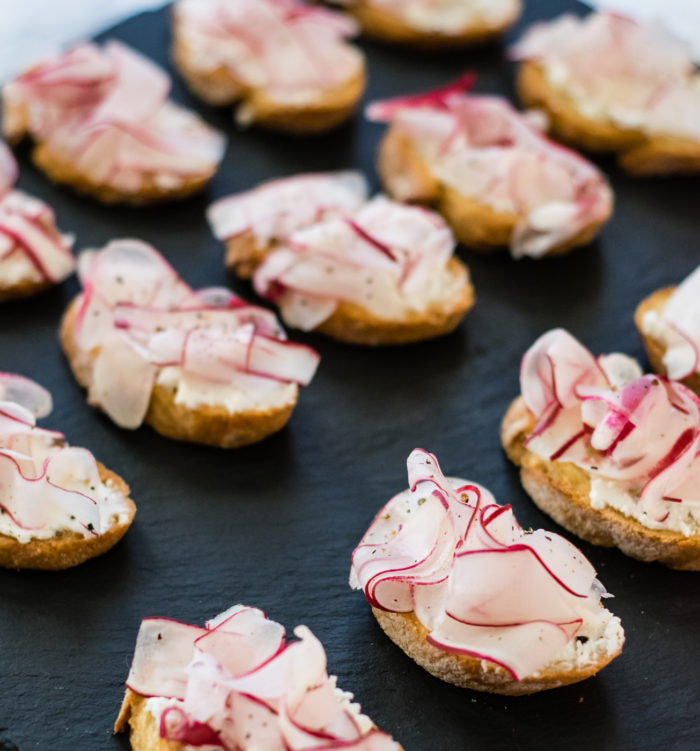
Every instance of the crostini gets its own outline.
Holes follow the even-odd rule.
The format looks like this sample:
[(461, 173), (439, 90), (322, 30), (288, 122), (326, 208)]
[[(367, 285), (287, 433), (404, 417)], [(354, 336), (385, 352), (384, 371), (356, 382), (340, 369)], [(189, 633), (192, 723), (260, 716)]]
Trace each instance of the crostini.
[(18, 174), (17, 164), (11, 152), (4, 142), (0, 141), (0, 302), (32, 296), (60, 282), (73, 272), (75, 264), (71, 251), (73, 240), (72, 236), (61, 234), (57, 228), (54, 213), (46, 204), (17, 190), (12, 189)]
[(379, 513), (353, 554), (350, 584), (355, 589), (362, 589), (380, 626), (393, 641), (429, 673), (458, 686), (507, 695), (523, 695), (574, 683), (594, 675), (621, 652), (625, 636), (620, 621), (601, 605), (600, 599), (607, 594), (584, 554), (563, 538), (546, 530), (524, 531), (515, 520), (511, 506), (499, 506), (485, 487), (444, 476), (434, 455), (417, 448), (408, 458), (409, 489), (392, 498)]
[(196, 115), (169, 100), (170, 78), (149, 59), (118, 42), (109, 40), (105, 45), (85, 44), (35, 66), (3, 87), (3, 131), (9, 142), (16, 143), (28, 136), (35, 142), (32, 157), (37, 166), (53, 181), (64, 184), (106, 203), (144, 204), (186, 197), (203, 188), (216, 172), (225, 148), (225, 138), (207, 125)]
[(299, 386), (309, 384), (320, 357), (306, 346), (290, 343), (272, 312), (247, 303), (226, 289), (215, 288), (193, 291), (155, 249), (137, 240), (117, 240), (98, 251), (86, 251), (79, 257), (78, 270), (84, 291), (71, 302), (63, 319), (60, 334), (62, 345), (77, 381), (88, 390), (88, 402), (102, 409), (119, 427), (136, 429), (145, 421), (159, 433), (174, 439), (230, 448), (256, 442), (281, 429), (288, 422), (297, 401)]
[(451, 85), (427, 94), (373, 103), (366, 110), (370, 120), (391, 124), (380, 145), (378, 168), (384, 187), (394, 199), (430, 205), (443, 215), (461, 242), (475, 250), (489, 251), (509, 247), (513, 257), (538, 257), (562, 253), (592, 241), (613, 211), (613, 194), (603, 174), (581, 156), (547, 140), (529, 118), (513, 109), (502, 97), (467, 95), (475, 77), (468, 75)]
[(666, 375), (673, 380), (681, 381), (700, 396), (700, 266), (678, 286), (659, 289), (640, 303), (635, 314), (635, 323), (640, 333), (653, 370)]
[(523, 486), (537, 506), (561, 525), (594, 545), (617, 546), (623, 553), (643, 561), (658, 561), (674, 569), (700, 570), (700, 400), (687, 387), (658, 375), (643, 375), (636, 361), (619, 353), (596, 358), (567, 332), (558, 328), (541, 336), (523, 357), (520, 379), (522, 395), (509, 407), (502, 424), (501, 440), (509, 458), (520, 467)]
[(346, 41), (357, 32), (356, 22), (348, 16), (322, 8), (312, 7), (298, 0), (177, 0), (173, 9), (173, 58), (178, 69), (192, 91), (209, 104), (217, 106), (237, 105), (235, 116), (238, 124), (255, 125), (299, 135), (317, 133), (331, 129), (349, 118), (365, 89), (365, 61), (362, 53)]
[(132, 522), (136, 509), (129, 496), (129, 488), (121, 478), (98, 462), (88, 450), (69, 446), (62, 433), (37, 427), (36, 420), (51, 413), (52, 401), (49, 392), (31, 380), (14, 374), (0, 373), (0, 566), (15, 569), (61, 570), (75, 566), (112, 548), (125, 534)]
[(549, 116), (552, 134), (559, 139), (590, 151), (616, 153), (623, 168), (633, 176), (700, 172), (700, 78), (689, 48), (656, 21), (638, 22), (618, 14), (601, 12), (582, 18), (570, 15), (533, 26), (512, 50), (512, 56), (521, 62), (517, 83), (518, 93), (524, 105), (543, 109)]
[(307, 331), (314, 330), (344, 342), (372, 346), (405, 344), (444, 335), (454, 330), (474, 303), (474, 292), (466, 266), (453, 255), (456, 241), (441, 216), (419, 207), (404, 206), (381, 195), (363, 203), (362, 177), (346, 173), (307, 175), (266, 184), (251, 192), (225, 199), (211, 208), (210, 217), (216, 235), (227, 240), (227, 257), (235, 269), (254, 270), (253, 285), (257, 293), (278, 305), (285, 324)]
[(501, 36), (516, 23), (522, 12), (522, 0), (331, 0), (331, 2), (346, 8), (359, 22), (364, 33), (380, 40), (431, 50), (438, 50), (465, 47), (491, 41)]
[(236, 605), (199, 628), (163, 618), (145, 618), (138, 634), (132, 666), (126, 681), (127, 689), (115, 727), (115, 733), (129, 731), (132, 751), (181, 751), (195, 747), (218, 748), (228, 751), (311, 751), (315, 749), (344, 749), (348, 751), (400, 751), (399, 745), (388, 735), (378, 730), (349, 694), (336, 687), (336, 678), (328, 675), (324, 647), (305, 625), (294, 630), (297, 641), (287, 642), (284, 627), (269, 619), (259, 609)]

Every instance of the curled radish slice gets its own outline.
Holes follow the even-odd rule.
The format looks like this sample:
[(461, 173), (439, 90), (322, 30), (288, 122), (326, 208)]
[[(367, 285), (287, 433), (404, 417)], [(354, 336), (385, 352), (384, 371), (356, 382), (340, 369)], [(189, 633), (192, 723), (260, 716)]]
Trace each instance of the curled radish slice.
[(188, 65), (205, 74), (226, 68), (234, 79), (247, 89), (264, 89), (267, 96), (274, 99), (302, 104), (346, 83), (362, 71), (362, 56), (345, 41), (357, 33), (355, 21), (344, 15), (308, 5), (297, 0), (179, 0), (175, 5), (176, 32), (189, 51)]
[(91, 400), (102, 407), (119, 426), (135, 429), (142, 423), (148, 410), (154, 386), (165, 370), (175, 371), (179, 383), (185, 382), (200, 390), (225, 388), (243, 395), (254, 408), (263, 408), (273, 400), (285, 396), (285, 390), (310, 383), (319, 361), (319, 355), (310, 348), (287, 341), (283, 329), (270, 311), (251, 305), (227, 290), (218, 288), (193, 291), (156, 250), (138, 240), (118, 240), (99, 251), (88, 251), (80, 256), (79, 271), (84, 291), (78, 304), (75, 335), (79, 347), (86, 352), (98, 351), (94, 359), (90, 391)]
[(676, 529), (689, 532), (694, 520), (700, 523), (700, 460), (700, 399), (681, 384), (660, 376), (642, 375), (637, 364), (618, 354), (596, 359), (569, 333), (558, 328), (545, 334), (533, 344), (524, 357), (521, 372), (521, 388), (524, 401), (537, 422), (526, 442), (528, 449), (547, 460), (571, 462), (588, 472), (592, 479), (592, 499), (597, 503), (626, 501), (621, 510), (650, 527)]
[(50, 392), (32, 380), (15, 374), (5, 373), (0, 373), (0, 402), (12, 402), (22, 406), (38, 419), (47, 416), (52, 410), (52, 400)]
[(18, 259), (26, 268), (20, 280), (35, 278), (40, 281), (60, 282), (74, 271), (75, 263), (71, 250), (73, 240), (71, 236), (61, 234), (56, 227), (53, 211), (39, 200), (26, 195), (18, 191), (13, 191), (0, 198), (0, 286), (4, 277), (3, 261), (7, 262), (5, 269), (10, 265), (16, 264)]
[(140, 629), (126, 687), (140, 696), (159, 699), (144, 706), (156, 716), (162, 738), (196, 746), (208, 744), (231, 751), (262, 749), (298, 751), (333, 748), (363, 751), (397, 751), (399, 747), (390, 737), (376, 729), (343, 692), (336, 689), (336, 678), (328, 676), (324, 648), (306, 626), (295, 628), (296, 641), (287, 642), (283, 626), (270, 620), (258, 609), (237, 605), (200, 628), (165, 619), (145, 619)]
[(223, 137), (192, 114), (168, 101), (170, 80), (164, 72), (148, 59), (116, 41), (109, 41), (101, 48), (93, 44), (83, 45), (34, 67), (6, 86), (4, 91), (6, 112), (29, 112), (26, 121), (13, 122), (11, 114), (4, 127), (12, 137), (19, 138), (27, 132), (36, 140), (44, 143), (56, 158), (69, 163), (82, 175), (96, 185), (109, 185), (127, 194), (137, 194), (149, 180), (177, 187), (189, 179), (203, 179), (211, 175), (222, 157), (225, 144)]
[(125, 519), (130, 512), (124, 498), (102, 482), (96, 460), (88, 450), (67, 446), (63, 434), (37, 427), (34, 418), (46, 416), (52, 410), (51, 394), (38, 384), (19, 375), (0, 373), (0, 514), (0, 533), (26, 543), (33, 539), (48, 539), (59, 531), (68, 530), (84, 537), (98, 536), (115, 521)]
[(308, 174), (267, 182), (252, 190), (221, 199), (210, 206), (206, 215), (217, 239), (224, 241), (250, 232), (261, 245), (290, 236), (295, 232), (337, 215), (346, 215), (360, 208), (367, 198), (368, 188), (364, 175), (357, 172), (343, 172)]
[[(487, 205), (499, 212), (517, 215), (518, 219), (510, 243), (513, 257), (541, 257), (551, 250), (575, 239), (584, 228), (606, 221), (612, 209), (612, 193), (602, 173), (583, 157), (547, 139), (526, 116), (514, 110), (506, 100), (497, 97), (466, 94), (475, 77), (467, 74), (453, 84), (426, 94), (373, 103), (366, 110), (370, 120), (390, 123), (403, 136), (408, 139), (435, 178), (461, 195)], [(410, 192), (403, 196), (399, 185), (397, 199), (411, 199)]]
[(566, 96), (587, 118), (600, 121), (612, 121), (623, 129), (643, 130), (650, 134), (664, 134), (700, 139), (700, 82), (689, 46), (668, 32), (663, 25), (656, 22), (639, 22), (615, 13), (601, 12), (581, 18), (568, 14), (552, 21), (534, 25), (510, 51), (515, 59), (530, 61), (542, 66), (550, 85), (566, 92)]
[(429, 631), (428, 642), (446, 651), (474, 656), (504, 667), (518, 681), (550, 663), (581, 629), (582, 625), (599, 617), (602, 588), (590, 563), (578, 549), (556, 534), (540, 530), (528, 533), (520, 528), (509, 506), (499, 506), (484, 487), (444, 477), (435, 456), (417, 448), (408, 458), (409, 489), (394, 497), (379, 513), (353, 554), (350, 586), (363, 590), (372, 607), (391, 612), (412, 612)]

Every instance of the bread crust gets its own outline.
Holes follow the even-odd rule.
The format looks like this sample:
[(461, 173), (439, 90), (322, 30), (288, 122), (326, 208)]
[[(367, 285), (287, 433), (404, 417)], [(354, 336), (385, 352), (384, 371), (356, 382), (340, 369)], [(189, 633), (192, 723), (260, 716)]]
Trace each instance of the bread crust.
[(42, 293), (52, 287), (56, 283), (42, 279), (41, 281), (25, 280), (13, 285), (5, 285), (0, 280), (0, 303), (10, 301), (22, 299)]
[(495, 26), (481, 21), (447, 33), (421, 30), (409, 25), (403, 17), (390, 11), (376, 6), (369, 0), (360, 0), (347, 11), (357, 19), (366, 35), (385, 41), (430, 51), (447, 50), (492, 42), (506, 32), (518, 19), (522, 12), (522, 4), (519, 0), (514, 6), (513, 13), (500, 24)]
[[(674, 285), (656, 291), (642, 301), (638, 306), (635, 312), (634, 320), (643, 342), (649, 360), (654, 372), (666, 375), (667, 373), (663, 360), (666, 350), (663, 343), (644, 333), (642, 323), (645, 314), (653, 310), (660, 314), (676, 289)], [(700, 373), (695, 372), (681, 381), (685, 385), (700, 396)]]
[[(345, 343), (369, 346), (384, 346), (408, 344), (448, 334), (456, 328), (475, 302), (475, 295), (467, 267), (454, 256), (448, 260), (448, 270), (460, 292), (450, 298), (433, 302), (425, 311), (411, 311), (400, 319), (392, 320), (378, 317), (359, 305), (342, 300), (332, 315), (313, 330)], [(251, 231), (227, 240), (226, 263), (227, 267), (243, 278), (250, 278), (267, 255), (275, 249), (276, 243), (272, 242), (266, 247), (260, 245)]]
[(111, 485), (125, 498), (130, 510), (128, 519), (124, 522), (110, 526), (104, 533), (97, 536), (84, 537), (76, 532), (65, 530), (48, 539), (31, 539), (28, 543), (23, 543), (10, 536), (0, 534), (0, 566), (13, 569), (61, 570), (73, 567), (87, 560), (98, 556), (110, 549), (122, 538), (132, 523), (136, 510), (134, 503), (129, 497), (130, 488), (122, 478), (98, 462), (98, 469), (102, 482), (110, 481)]
[(174, 39), (171, 55), (174, 63), (191, 91), (209, 105), (222, 106), (239, 103), (245, 114), (245, 119), (264, 128), (296, 135), (314, 134), (331, 130), (350, 118), (365, 89), (366, 83), (365, 62), (357, 74), (342, 84), (325, 92), (314, 100), (297, 105), (280, 102), (268, 96), (265, 89), (248, 87), (224, 65), (211, 72), (203, 73), (190, 63), (192, 55), (180, 31), (181, 23), (175, 14), (173, 19)]
[(147, 699), (136, 694), (127, 688), (125, 694), (118, 717), (114, 726), (114, 733), (120, 733), (129, 730), (132, 751), (184, 751), (183, 744), (165, 739), (160, 736), (160, 729), (155, 717), (146, 708)]
[(186, 198), (202, 190), (213, 176), (218, 167), (214, 167), (206, 176), (186, 178), (177, 188), (159, 186), (155, 174), (145, 174), (138, 193), (126, 192), (107, 184), (95, 183), (77, 169), (72, 162), (62, 159), (54, 153), (46, 142), (38, 142), (32, 150), (32, 159), (39, 169), (43, 171), (48, 178), (54, 182), (67, 185), (80, 194), (88, 195), (106, 204), (120, 203), (138, 206), (154, 204)]
[(516, 681), (509, 672), (502, 667), (484, 660), (486, 667), (480, 659), (443, 650), (429, 643), (426, 639), (429, 632), (413, 613), (395, 613), (372, 608), (373, 614), (388, 637), (419, 665), (432, 675), (454, 685), (478, 691), (516, 696), (530, 694), (579, 682), (594, 675), (620, 654), (622, 647), (612, 653), (606, 654), (597, 662), (577, 670), (558, 664), (551, 665), (535, 674)]
[(524, 442), (536, 423), (521, 396), (509, 406), (501, 427), (501, 441), (510, 460), (520, 467), (521, 480), (524, 488), (538, 507), (566, 529), (592, 544), (608, 547), (617, 547), (628, 556), (644, 561), (657, 561), (677, 570), (700, 570), (700, 535), (689, 537), (677, 531), (650, 529), (639, 522), (615, 509), (608, 507), (599, 510), (592, 508), (590, 501), (590, 479), (586, 472), (572, 463), (543, 460), (525, 447)]
[[(473, 198), (465, 196), (436, 179), (420, 156), (409, 138), (402, 134), (397, 126), (391, 125), (381, 141), (378, 157), (378, 172), (388, 194), (397, 199), (429, 206), (438, 211), (452, 228), (459, 241), (470, 248), (485, 252), (498, 251), (509, 245), (518, 220), (517, 213), (501, 212)], [(609, 214), (601, 220), (587, 225), (573, 237), (548, 250), (547, 256), (560, 255), (574, 248), (591, 242), (609, 218)]]
[(533, 61), (524, 61), (519, 68), (516, 81), (517, 93), (524, 106), (544, 109), (549, 116), (551, 132), (560, 140), (593, 152), (604, 153), (617, 153), (620, 166), (630, 174), (636, 176), (693, 173), (700, 171), (700, 141), (672, 136), (647, 136), (642, 129), (623, 128), (611, 121), (603, 121), (589, 118), (579, 112), (575, 104), (566, 94), (549, 85), (542, 66)]
[[(173, 391), (162, 384), (155, 384), (144, 422), (150, 425), (160, 434), (175, 440), (197, 443), (224, 448), (236, 448), (257, 442), (282, 429), (289, 420), (297, 401), (296, 397), (285, 406), (263, 409), (253, 409), (231, 414), (224, 406), (202, 405), (192, 408), (176, 403)], [(97, 355), (97, 349), (85, 354), (79, 347), (75, 338), (75, 328), (80, 296), (71, 302), (62, 320), (60, 330), (60, 340), (65, 354), (78, 383), (89, 390), (92, 379), (92, 365)]]

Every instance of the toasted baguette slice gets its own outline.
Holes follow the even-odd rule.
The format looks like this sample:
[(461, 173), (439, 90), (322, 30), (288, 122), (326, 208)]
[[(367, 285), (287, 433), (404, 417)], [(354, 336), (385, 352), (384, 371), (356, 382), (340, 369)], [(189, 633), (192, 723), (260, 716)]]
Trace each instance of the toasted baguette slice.
[(362, 95), (366, 85), (366, 75), (364, 69), (346, 83), (325, 92), (313, 102), (307, 101), (297, 105), (277, 101), (269, 96), (264, 89), (248, 87), (235, 77), (229, 68), (222, 66), (210, 73), (202, 73), (197, 67), (192, 65), (192, 52), (178, 31), (179, 22), (174, 20), (173, 61), (191, 91), (209, 105), (216, 106), (239, 104), (237, 119), (244, 124), (254, 123), (264, 128), (299, 135), (321, 133), (338, 126), (350, 117)]
[(155, 717), (146, 708), (147, 699), (136, 694), (127, 688), (121, 707), (119, 715), (114, 726), (114, 733), (120, 733), (130, 729), (130, 743), (133, 751), (184, 751), (183, 744), (165, 739), (160, 736), (159, 727)]
[(630, 174), (635, 176), (692, 173), (700, 172), (700, 142), (685, 138), (668, 136), (648, 136), (640, 129), (622, 128), (611, 121), (607, 122), (588, 118), (579, 111), (572, 100), (563, 93), (550, 85), (541, 66), (534, 61), (525, 61), (519, 68), (516, 86), (519, 97), (524, 106), (544, 109), (549, 117), (552, 134), (560, 140), (593, 152), (617, 152), (620, 165)]
[(429, 632), (413, 613), (395, 613), (372, 608), (373, 613), (379, 624), (389, 638), (420, 666), (435, 677), (458, 686), (478, 691), (516, 696), (530, 694), (579, 682), (594, 675), (621, 653), (624, 637), (619, 621), (610, 614), (610, 633), (606, 630), (603, 634), (587, 643), (586, 651), (590, 653), (589, 659), (582, 660), (580, 665), (568, 660), (552, 663), (537, 672), (518, 681), (505, 669), (493, 663), (470, 656), (451, 653), (430, 644), (426, 639)]
[[(176, 403), (174, 391), (161, 384), (155, 384), (145, 421), (160, 434), (176, 440), (198, 443), (225, 448), (234, 448), (257, 442), (282, 429), (290, 418), (296, 403), (296, 397), (284, 406), (266, 409), (254, 409), (231, 414), (224, 406), (201, 405), (193, 409)], [(97, 352), (85, 353), (80, 350), (75, 339), (75, 326), (79, 306), (77, 297), (69, 306), (63, 318), (60, 329), (61, 344), (78, 383), (89, 390), (92, 379), (92, 366)]]
[(522, 12), (522, 3), (518, 0), (513, 5), (512, 13), (499, 24), (494, 25), (482, 20), (448, 32), (425, 31), (408, 24), (403, 17), (377, 5), (371, 0), (359, 0), (347, 11), (356, 18), (367, 35), (385, 41), (431, 51), (435, 51), (459, 48), (491, 42), (505, 33), (518, 19)]
[[(653, 310), (660, 313), (677, 287), (671, 287), (659, 289), (643, 300), (636, 309), (634, 318), (636, 326), (639, 332), (653, 370), (658, 373), (666, 374), (666, 369), (663, 360), (665, 353), (665, 344), (644, 333), (642, 323), (644, 317), (647, 312)], [(681, 382), (700, 395), (700, 373), (695, 372)]]
[(684, 570), (700, 570), (700, 535), (690, 537), (676, 531), (651, 529), (617, 510), (609, 507), (599, 510), (592, 508), (590, 501), (590, 479), (586, 472), (572, 463), (543, 460), (525, 447), (524, 441), (535, 426), (534, 418), (527, 408), (522, 397), (518, 397), (509, 408), (501, 425), (501, 440), (508, 457), (521, 468), (521, 480), (524, 488), (538, 507), (566, 529), (592, 544), (608, 547), (617, 547), (628, 556), (644, 561), (657, 561), (675, 569)]
[(63, 570), (80, 564), (87, 560), (101, 555), (118, 543), (132, 523), (136, 508), (129, 496), (129, 487), (121, 477), (107, 469), (98, 461), (99, 474), (102, 482), (109, 482), (126, 500), (130, 508), (128, 520), (121, 524), (115, 523), (97, 537), (84, 537), (77, 533), (69, 530), (58, 532), (54, 537), (46, 539), (32, 539), (28, 542), (23, 543), (10, 536), (0, 534), (0, 566), (8, 568), (20, 569)]
[[(448, 334), (456, 328), (475, 302), (475, 295), (467, 267), (456, 256), (448, 260), (448, 270), (454, 281), (455, 293), (451, 296), (433, 303), (425, 311), (408, 313), (401, 319), (390, 320), (378, 317), (359, 305), (341, 300), (334, 313), (314, 330), (342, 342), (368, 346), (398, 345), (412, 343)], [(247, 232), (227, 240), (226, 266), (242, 278), (250, 278), (268, 253), (275, 249), (275, 243), (264, 246), (259, 245), (253, 233)]]
[[(518, 220), (517, 214), (497, 211), (488, 205), (461, 194), (452, 188), (443, 184), (435, 178), (410, 141), (394, 126), (390, 126), (381, 143), (378, 158), (378, 170), (383, 184), (388, 194), (395, 198), (432, 207), (445, 218), (460, 242), (473, 249), (486, 252), (501, 250), (509, 244)], [(591, 242), (607, 219), (602, 221), (590, 224), (584, 228), (576, 235), (548, 251), (547, 256), (562, 254), (578, 246)]]

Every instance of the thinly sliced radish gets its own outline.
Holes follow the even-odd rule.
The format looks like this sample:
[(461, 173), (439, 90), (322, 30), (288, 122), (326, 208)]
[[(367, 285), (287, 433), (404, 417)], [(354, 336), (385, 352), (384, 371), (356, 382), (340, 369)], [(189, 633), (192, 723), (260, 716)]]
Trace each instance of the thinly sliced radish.
[(207, 217), (213, 232), (218, 239), (223, 241), (250, 231), (261, 244), (266, 244), (274, 239), (284, 238), (299, 230), (330, 216), (348, 214), (358, 210), (367, 197), (368, 187), (364, 176), (358, 172), (344, 171), (331, 173), (306, 174), (264, 183), (253, 190), (220, 199), (208, 208)]
[(203, 3), (198, 0), (181, 0), (175, 6), (178, 32), (189, 48), (202, 51), (201, 55), (192, 54), (190, 64), (206, 72), (222, 67), (230, 70), (236, 80), (251, 88), (264, 88), (268, 96), (279, 100), (306, 101), (345, 84), (362, 73), (362, 55), (345, 41), (357, 32), (357, 24), (351, 19), (338, 13), (307, 5), (297, 0), (239, 0), (235, 5), (219, 0)]
[(52, 400), (50, 392), (35, 382), (25, 377), (9, 373), (0, 373), (0, 401), (14, 402), (26, 408), (37, 419), (47, 416), (52, 410)]

